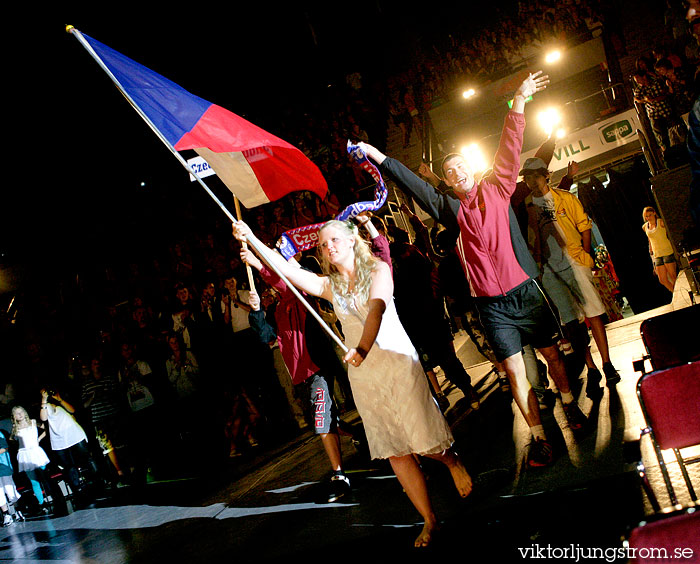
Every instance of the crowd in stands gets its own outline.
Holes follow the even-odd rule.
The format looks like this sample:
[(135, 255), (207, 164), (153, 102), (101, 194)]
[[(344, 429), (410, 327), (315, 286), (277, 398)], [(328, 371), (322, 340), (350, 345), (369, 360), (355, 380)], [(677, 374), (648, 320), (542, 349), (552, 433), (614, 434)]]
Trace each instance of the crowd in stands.
[(388, 82), (390, 97), (390, 110), (392, 118), (405, 134), (404, 145), (408, 145), (412, 127), (421, 127), (413, 117), (461, 94), (460, 88), (485, 84), (526, 66), (545, 46), (554, 45), (559, 47), (588, 39), (599, 33), (605, 18), (602, 2), (578, 2), (570, 0), (566, 2), (519, 2), (517, 10), (510, 12), (494, 7), (494, 17), (488, 22), (479, 21), (479, 31), (473, 33), (459, 32), (439, 37), (415, 54), (415, 63), (406, 70), (391, 77)]
[[(260, 342), (252, 333), (248, 321), (250, 281), (227, 222), (212, 218), (210, 228), (184, 233), (162, 248), (153, 248), (151, 258), (106, 265), (87, 276), (64, 279), (56, 292), (45, 288), (22, 295), (22, 311), (4, 344), (7, 357), (0, 387), (0, 420), (9, 421), (12, 407), (20, 404), (38, 422), (43, 389), (55, 406), (63, 399), (75, 408), (75, 419), (84, 428), (102, 480), (107, 484), (145, 483), (149, 475), (188, 464), (207, 464), (185, 459), (207, 454), (212, 459), (232, 458), (270, 438), (298, 432), (306, 423), (284, 385), (289, 376), (275, 359), (274, 346)], [(527, 60), (541, 45), (593, 33), (606, 14), (602, 0), (535, 1), (521, 1), (516, 13), (500, 14), (497, 22), (476, 34), (452, 35), (418, 53), (415, 66), (392, 76), (381, 90), (362, 83), (362, 76), (352, 75), (326, 115), (291, 115), (278, 135), (301, 148), (323, 173), (331, 189), (323, 200), (309, 193), (295, 193), (283, 199), (245, 212), (245, 219), (264, 242), (271, 245), (288, 229), (329, 219), (357, 199), (358, 191), (372, 185), (371, 177), (347, 159), (347, 139), (385, 144), (388, 120), (402, 128), (406, 145), (420, 125), (420, 113), (450, 96), (457, 85), (469, 80), (488, 80), (504, 68), (512, 68)], [(686, 99), (678, 86), (673, 53), (664, 53), (654, 67), (681, 101)], [(52, 463), (56, 462), (47, 433), (41, 442)], [(341, 381), (339, 398), (352, 402), (346, 385)], [(267, 296), (261, 280), (255, 277), (257, 293)], [(434, 258), (429, 245), (424, 252)]]

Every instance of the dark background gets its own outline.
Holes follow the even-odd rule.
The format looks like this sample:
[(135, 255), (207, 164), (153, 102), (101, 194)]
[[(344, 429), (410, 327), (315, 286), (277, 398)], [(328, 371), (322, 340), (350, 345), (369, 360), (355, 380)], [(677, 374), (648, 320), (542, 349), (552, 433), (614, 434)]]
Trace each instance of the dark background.
[(329, 7), (328, 3), (258, 4), (233, 10), (199, 13), (192, 9), (176, 14), (177, 22), (110, 16), (97, 21), (76, 19), (32, 29), (14, 27), (8, 31), (12, 53), (6, 59), (6, 82), (16, 94), (16, 103), (7, 108), (8, 137), (6, 141), (10, 166), (3, 184), (0, 229), (0, 261), (5, 265), (26, 265), (50, 273), (71, 268), (102, 256), (144, 252), (172, 227), (173, 210), (184, 207), (197, 210), (199, 219), (211, 212), (212, 222), (224, 216), (146, 125), (81, 45), (64, 27), (67, 23), (205, 99), (238, 114), (280, 137), (291, 121), (315, 127), (317, 123), (305, 116), (323, 114), (325, 105), (333, 102), (349, 72), (361, 72), (364, 88), (372, 88), (381, 96), (387, 75), (411, 65), (415, 49), (448, 30), (478, 25), (471, 8), (438, 6), (419, 12), (393, 0)]

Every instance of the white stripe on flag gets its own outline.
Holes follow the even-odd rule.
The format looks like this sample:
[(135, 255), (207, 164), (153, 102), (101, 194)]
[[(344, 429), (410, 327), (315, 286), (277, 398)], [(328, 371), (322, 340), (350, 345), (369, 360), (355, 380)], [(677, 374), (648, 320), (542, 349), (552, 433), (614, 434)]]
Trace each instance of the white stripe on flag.
[(270, 202), (248, 162), (241, 152), (216, 153), (206, 148), (198, 148), (194, 150), (207, 161), (221, 180), (238, 199), (242, 205), (249, 209)]

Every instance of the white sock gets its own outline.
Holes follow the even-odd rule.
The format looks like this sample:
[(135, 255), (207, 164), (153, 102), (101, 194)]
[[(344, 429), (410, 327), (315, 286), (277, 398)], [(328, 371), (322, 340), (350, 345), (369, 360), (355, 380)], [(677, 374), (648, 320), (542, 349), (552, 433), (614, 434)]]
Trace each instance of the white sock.
[(531, 431), (533, 437), (537, 440), (546, 440), (546, 435), (545, 435), (543, 426), (542, 424), (530, 427), (530, 431)]
[(572, 393), (570, 392), (561, 392), (561, 398), (563, 403), (566, 404), (572, 403), (574, 401), (574, 397)]

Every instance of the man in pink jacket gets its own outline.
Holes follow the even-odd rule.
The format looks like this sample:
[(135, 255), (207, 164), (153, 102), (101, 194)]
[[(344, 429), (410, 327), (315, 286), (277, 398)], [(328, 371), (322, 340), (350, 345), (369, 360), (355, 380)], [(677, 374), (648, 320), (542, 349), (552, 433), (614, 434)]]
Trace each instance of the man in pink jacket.
[(525, 99), (545, 88), (550, 80), (540, 72), (529, 75), (516, 91), (511, 111), (507, 114), (492, 172), (477, 183), (469, 165), (461, 154), (448, 154), (441, 165), (446, 184), (453, 190), (454, 195), (440, 193), (401, 164), (364, 142), (359, 144), (369, 157), (379, 165), (381, 171), (392, 176), (404, 192), (413, 197), (424, 210), (453, 234), (460, 259), (490, 344), (507, 375), (514, 398), (531, 431), (533, 439), (528, 456), (528, 465), (532, 467), (547, 466), (553, 459), (552, 449), (542, 427), (537, 399), (527, 379), (521, 348), (529, 343), (540, 352), (548, 364), (549, 373), (560, 391), (570, 428), (575, 431), (582, 429), (586, 420), (571, 393), (563, 361), (556, 345), (558, 330), (556, 319), (535, 279), (539, 273), (520, 231), (509, 201), (517, 183), (525, 122), (524, 115)]

